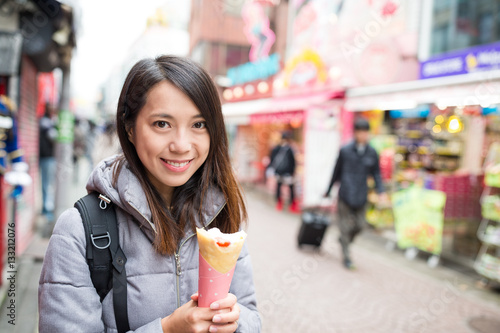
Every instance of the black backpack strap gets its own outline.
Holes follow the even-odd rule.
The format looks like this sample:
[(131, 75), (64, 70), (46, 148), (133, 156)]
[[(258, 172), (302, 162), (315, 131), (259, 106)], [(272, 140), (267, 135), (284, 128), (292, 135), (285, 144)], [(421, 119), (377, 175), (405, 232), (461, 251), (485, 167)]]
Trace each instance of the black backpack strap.
[[(110, 252), (112, 253), (113, 275), (113, 305), (117, 327), (119, 333), (124, 333), (130, 330), (128, 319), (127, 298), (127, 284), (125, 264), (127, 260), (122, 250), (119, 245), (118, 238), (119, 240), (118, 234), (117, 223), (109, 223), (109, 232), (112, 240), (118, 240), (115, 242), (111, 242), (110, 247)], [(116, 215), (115, 220), (116, 222)]]
[(101, 303), (110, 290), (113, 289), (113, 305), (118, 332), (123, 333), (129, 330), (127, 303), (127, 286), (125, 266), (126, 258), (119, 245), (118, 231), (117, 227), (116, 214), (109, 199), (104, 196), (94, 192), (87, 195), (76, 202), (75, 206), (79, 211), (83, 221), (86, 237), (86, 256), (93, 284), (100, 297)]

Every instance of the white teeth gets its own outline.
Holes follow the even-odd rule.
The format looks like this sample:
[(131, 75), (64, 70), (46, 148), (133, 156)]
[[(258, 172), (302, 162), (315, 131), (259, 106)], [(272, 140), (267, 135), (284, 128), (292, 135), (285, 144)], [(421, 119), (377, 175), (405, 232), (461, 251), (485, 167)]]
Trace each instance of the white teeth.
[(190, 161), (179, 163), (172, 162), (168, 161), (165, 161), (166, 163), (175, 167), (182, 167), (188, 164), (189, 162)]

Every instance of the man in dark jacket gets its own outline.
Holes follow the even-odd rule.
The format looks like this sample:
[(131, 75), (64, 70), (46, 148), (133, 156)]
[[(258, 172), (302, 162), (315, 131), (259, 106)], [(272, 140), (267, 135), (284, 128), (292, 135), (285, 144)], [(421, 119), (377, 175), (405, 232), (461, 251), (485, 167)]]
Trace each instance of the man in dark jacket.
[(48, 221), (52, 222), (54, 218), (53, 214), (54, 206), (54, 179), (56, 171), (55, 148), (55, 143), (57, 136), (57, 131), (54, 119), (54, 112), (53, 107), (47, 104), (44, 116), (40, 119), (39, 126), (39, 159), (42, 188), (42, 214), (45, 215)]
[(369, 136), (369, 123), (364, 119), (360, 118), (355, 121), (354, 128), (354, 141), (341, 148), (334, 172), (326, 193), (324, 197), (329, 197), (331, 189), (335, 182), (340, 181), (340, 186), (338, 200), (338, 214), (340, 234), (339, 240), (342, 247), (344, 266), (349, 269), (354, 268), (349, 253), (349, 245), (359, 233), (365, 223), (365, 208), (368, 192), (367, 179), (370, 175), (374, 178), (377, 192), (382, 194), (384, 191), (380, 173), (379, 162), (378, 156), (374, 148), (368, 144)]
[(283, 209), (283, 201), (281, 195), (281, 188), (283, 184), (288, 185), (290, 190), (290, 206), (289, 208), (291, 212), (295, 213), (299, 212), (299, 208), (295, 199), (293, 178), (294, 176), (296, 164), (293, 150), (291, 146), (292, 133), (288, 132), (284, 132), (282, 135), (282, 142), (272, 150), (268, 167), (268, 171), (271, 170), (276, 178), (277, 183), (276, 192), (276, 209), (280, 211)]

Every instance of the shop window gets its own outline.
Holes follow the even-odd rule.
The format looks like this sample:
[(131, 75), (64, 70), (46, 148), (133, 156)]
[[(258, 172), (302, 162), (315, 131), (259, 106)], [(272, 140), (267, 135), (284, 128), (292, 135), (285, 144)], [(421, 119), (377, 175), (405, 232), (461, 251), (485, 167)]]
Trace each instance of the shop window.
[(228, 14), (236, 16), (240, 16), (241, 14), (242, 9), (243, 5), (245, 2), (244, 0), (218, 0), (224, 2), (224, 12)]
[(204, 42), (199, 42), (192, 50), (191, 54), (191, 58), (195, 61), (203, 65), (205, 62), (205, 57), (207, 46), (208, 45)]
[(228, 45), (226, 51), (226, 63), (228, 68), (234, 67), (240, 65), (249, 61), (249, 51), (250, 51), (249, 47), (245, 47), (230, 45)]
[(488, 43), (494, 39), (495, 30), (494, 29), (494, 21), (492, 13), (486, 13), (481, 16), (479, 23), (479, 44), (484, 44)]
[(434, 10), (436, 11), (440, 11), (449, 9), (453, 0), (442, 0), (438, 1), (435, 1), (434, 4)]
[(450, 51), (467, 48), (478, 45), (492, 43), (500, 40), (500, 0), (441, 0), (439, 1), (434, 1), (431, 51), (432, 55), (443, 53)]
[(217, 44), (212, 44), (211, 43), (210, 50), (209, 71), (214, 74), (221, 74), (221, 72), (225, 69), (221, 68), (220, 62), (221, 46), (221, 45)]
[(437, 28), (436, 28), (432, 37), (432, 54), (436, 54), (443, 53), (448, 49), (448, 30), (447, 26), (442, 26)]

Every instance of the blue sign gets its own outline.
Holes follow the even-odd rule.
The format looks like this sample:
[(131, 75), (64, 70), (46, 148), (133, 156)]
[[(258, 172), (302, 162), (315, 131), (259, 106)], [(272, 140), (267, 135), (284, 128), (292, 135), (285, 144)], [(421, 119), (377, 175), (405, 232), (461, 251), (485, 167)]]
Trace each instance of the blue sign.
[(481, 71), (492, 70), (500, 68), (500, 42), (491, 44), (483, 45), (462, 50), (456, 51), (433, 57), (426, 61), (421, 63), (420, 70), (420, 78), (424, 79), (447, 76), (465, 74), (477, 71)]
[(427, 105), (423, 105), (413, 109), (399, 110), (390, 110), (389, 113), (390, 117), (394, 119), (397, 118), (425, 118), (429, 115), (430, 111), (429, 107)]
[(261, 80), (266, 79), (277, 73), (280, 69), (280, 59), (279, 55), (275, 53), (264, 59), (260, 60), (256, 62), (249, 62), (239, 66), (235, 67), (229, 69), (227, 73), (228, 78), (231, 79), (231, 85), (236, 85), (257, 80)]
[(482, 108), (482, 111), (483, 115), (496, 115), (500, 114), (497, 106), (489, 106), (491, 107)]

